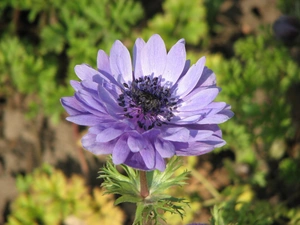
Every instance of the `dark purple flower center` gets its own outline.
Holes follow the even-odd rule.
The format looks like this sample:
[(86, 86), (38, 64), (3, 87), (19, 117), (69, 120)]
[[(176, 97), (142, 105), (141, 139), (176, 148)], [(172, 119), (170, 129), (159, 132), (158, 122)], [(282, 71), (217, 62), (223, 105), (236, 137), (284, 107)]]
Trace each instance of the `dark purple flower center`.
[(161, 86), (161, 82), (157, 77), (153, 78), (147, 76), (134, 80), (130, 86), (124, 82), (123, 87), (124, 85), (125, 89), (121, 95), (119, 95), (118, 101), (120, 106), (123, 107), (125, 113), (124, 115), (129, 118), (135, 120), (139, 127), (145, 130), (151, 129), (155, 126), (160, 126), (170, 120), (174, 115), (172, 111), (176, 109), (177, 100), (175, 98), (171, 98), (170, 88), (165, 87)]

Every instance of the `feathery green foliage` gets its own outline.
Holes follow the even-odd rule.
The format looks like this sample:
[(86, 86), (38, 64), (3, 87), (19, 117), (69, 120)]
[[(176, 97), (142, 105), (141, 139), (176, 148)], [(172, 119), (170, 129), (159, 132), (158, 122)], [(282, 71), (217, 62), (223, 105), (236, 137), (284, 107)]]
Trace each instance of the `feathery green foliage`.
[(69, 179), (60, 171), (48, 165), (43, 165), (40, 169), (36, 169), (33, 173), (25, 176), (18, 176), (16, 185), (20, 194), (12, 204), (12, 212), (9, 216), (7, 225), (16, 225), (43, 224), (47, 225), (64, 224), (72, 218), (76, 221), (91, 225), (99, 223), (109, 225), (113, 218), (114, 224), (123, 224), (124, 218), (123, 212), (118, 208), (113, 206), (113, 195), (107, 195), (103, 196), (103, 192), (98, 188), (94, 188), (92, 196), (89, 192), (82, 177), (74, 175)]
[[(32, 116), (39, 112), (43, 112), (57, 121), (62, 111), (59, 101), (60, 97), (72, 93), (71, 87), (64, 85), (71, 79), (75, 79), (74, 66), (80, 62), (84, 62), (93, 65), (97, 64), (94, 60), (97, 53), (98, 49), (108, 50), (109, 48), (116, 39), (122, 39), (129, 37), (132, 28), (142, 16), (143, 11), (140, 4), (132, 0), (106, 0), (98, 1), (94, 0), (66, 1), (59, 0), (47, 1), (16, 1), (3, 0), (0, 6), (0, 16), (4, 17), (8, 17), (7, 25), (0, 35), (0, 84), (7, 88), (0, 90), (0, 95), (1, 93), (11, 94), (15, 88), (22, 93), (32, 95), (30, 111)], [(14, 15), (19, 15), (19, 17), (14, 17)]]

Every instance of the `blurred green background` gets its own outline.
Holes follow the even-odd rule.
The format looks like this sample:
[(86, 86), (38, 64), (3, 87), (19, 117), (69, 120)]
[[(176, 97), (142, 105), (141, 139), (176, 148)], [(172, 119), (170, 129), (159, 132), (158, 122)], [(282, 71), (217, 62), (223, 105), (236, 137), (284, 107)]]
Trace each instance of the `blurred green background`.
[[(0, 7), (0, 224), (17, 225), (52, 224), (132, 224), (134, 206), (127, 204), (113, 207), (113, 196), (103, 196), (99, 186), (102, 180), (96, 180), (97, 172), (105, 161), (105, 157), (96, 157), (81, 148), (79, 141), (86, 129), (65, 122), (66, 115), (58, 99), (74, 94), (68, 80), (77, 79), (73, 69), (76, 64), (87, 63), (95, 67), (97, 51), (101, 48), (108, 53), (113, 42), (118, 38), (131, 50), (136, 37), (147, 39), (154, 33), (160, 34), (164, 40), (168, 49), (181, 38), (185, 38), (188, 57), (193, 63), (204, 54), (207, 59), (207, 66), (216, 73), (218, 85), (223, 88), (217, 100), (229, 103), (236, 115), (232, 119), (221, 126), (227, 145), (207, 155), (185, 158), (185, 167), (192, 171), (188, 186), (169, 191), (190, 201), (190, 208), (186, 209), (186, 218), (182, 220), (171, 215), (166, 215), (168, 223), (176, 225), (194, 222), (219, 225), (227, 224), (264, 225), (300, 224), (300, 83), (300, 38), (300, 2), (296, 0), (242, 0), (97, 0), (80, 0), (74, 1), (52, 0), (1, 0)], [(280, 21), (275, 33), (271, 27), (283, 13), (294, 18)]]

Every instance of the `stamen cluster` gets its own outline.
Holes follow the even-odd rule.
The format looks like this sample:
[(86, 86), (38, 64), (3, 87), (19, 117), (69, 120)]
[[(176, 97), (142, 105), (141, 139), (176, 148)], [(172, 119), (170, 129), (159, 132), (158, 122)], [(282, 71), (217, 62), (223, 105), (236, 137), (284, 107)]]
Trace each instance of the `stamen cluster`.
[(171, 98), (170, 88), (165, 87), (161, 85), (160, 79), (157, 77), (152, 78), (149, 76), (145, 76), (137, 79), (133, 80), (129, 87), (129, 85), (125, 83), (123, 85), (125, 89), (118, 99), (118, 104), (122, 107), (125, 113), (125, 116), (131, 119), (135, 119), (139, 127), (145, 130), (151, 129), (155, 126), (160, 126), (167, 121), (170, 121), (174, 115), (172, 111), (177, 109), (177, 105), (176, 107), (177, 102), (175, 98)]

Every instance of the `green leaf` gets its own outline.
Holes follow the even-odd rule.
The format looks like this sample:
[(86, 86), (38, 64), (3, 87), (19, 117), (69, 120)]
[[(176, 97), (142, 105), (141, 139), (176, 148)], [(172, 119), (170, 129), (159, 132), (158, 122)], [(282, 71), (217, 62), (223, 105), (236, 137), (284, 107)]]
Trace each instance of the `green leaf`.
[(115, 205), (117, 205), (121, 203), (127, 202), (132, 203), (137, 203), (142, 201), (142, 199), (143, 198), (134, 196), (128, 195), (124, 195), (122, 196), (117, 199), (116, 198)]

